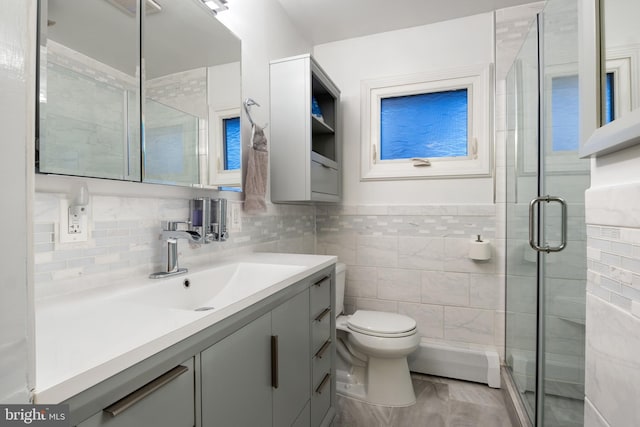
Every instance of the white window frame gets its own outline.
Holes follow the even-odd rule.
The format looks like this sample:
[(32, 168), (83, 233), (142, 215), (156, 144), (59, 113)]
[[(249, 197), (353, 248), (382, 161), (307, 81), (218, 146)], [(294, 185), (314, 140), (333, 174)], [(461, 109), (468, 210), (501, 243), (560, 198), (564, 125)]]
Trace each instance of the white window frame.
[[(367, 80), (361, 83), (361, 181), (377, 180), (420, 179), (462, 177), (491, 177), (493, 143), (492, 132), (492, 99), (491, 95), (492, 83), (492, 64), (483, 64), (395, 77)], [(415, 166), (416, 162), (410, 159), (392, 160), (380, 160), (380, 109), (381, 99), (385, 98), (446, 91), (467, 88), (469, 101), (468, 130), (468, 157), (429, 158), (430, 166)]]
[[(209, 152), (214, 155), (210, 162), (210, 174), (209, 181), (211, 185), (218, 186), (232, 187), (241, 185), (241, 169), (229, 171), (224, 169), (224, 120), (231, 118), (240, 117), (240, 108), (229, 108), (225, 109), (211, 110), (211, 119), (212, 129), (210, 142), (211, 146)], [(240, 143), (240, 158), (242, 161), (242, 137)]]

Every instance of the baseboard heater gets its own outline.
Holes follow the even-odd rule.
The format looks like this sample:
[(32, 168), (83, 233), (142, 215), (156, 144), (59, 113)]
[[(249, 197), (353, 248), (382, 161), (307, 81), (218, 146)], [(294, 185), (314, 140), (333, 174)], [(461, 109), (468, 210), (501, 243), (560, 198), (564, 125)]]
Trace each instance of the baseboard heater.
[(498, 353), (492, 350), (474, 349), (457, 347), (439, 343), (421, 342), (419, 347), (408, 359), (410, 370), (415, 372), (469, 381), (484, 383), (493, 388), (500, 388), (500, 363)]

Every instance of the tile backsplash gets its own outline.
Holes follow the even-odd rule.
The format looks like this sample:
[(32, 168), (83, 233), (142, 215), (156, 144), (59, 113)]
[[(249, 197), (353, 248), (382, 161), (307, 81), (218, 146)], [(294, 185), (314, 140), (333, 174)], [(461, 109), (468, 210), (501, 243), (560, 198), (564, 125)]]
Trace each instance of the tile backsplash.
[[(34, 223), (35, 281), (36, 297), (40, 298), (79, 290), (87, 287), (98, 286), (131, 277), (144, 278), (151, 272), (161, 270), (166, 259), (166, 243), (160, 239), (161, 221), (188, 219), (188, 199), (180, 199), (123, 197), (92, 195), (89, 207), (89, 238), (87, 242), (69, 243), (60, 243), (58, 237), (60, 202), (66, 195), (49, 193), (36, 193)], [(241, 231), (232, 232), (227, 242), (196, 245), (181, 240), (178, 247), (180, 265), (189, 268), (204, 264), (222, 256), (244, 251), (314, 253), (314, 208), (305, 206), (270, 205), (267, 213), (259, 216), (241, 216)]]
[(589, 225), (587, 229), (588, 286), (589, 292), (633, 315), (640, 317), (640, 229), (636, 228)]
[[(362, 309), (382, 310), (406, 314), (416, 319), (420, 335), (426, 339), (466, 345), (474, 345), (494, 349), (502, 354), (504, 315), (504, 289), (502, 244), (496, 231), (496, 204), (481, 205), (364, 206), (319, 206), (316, 212), (316, 252), (322, 254), (334, 254), (347, 265), (345, 304), (347, 312)], [(479, 262), (468, 259), (469, 244), (478, 233), (492, 242), (493, 255), (491, 261)]]
[[(270, 205), (266, 213), (259, 216), (242, 215), (240, 231), (232, 232), (228, 242), (197, 245), (179, 240), (180, 266), (193, 267), (205, 264), (225, 255), (254, 251), (331, 254), (347, 264), (346, 310), (371, 309), (403, 313), (416, 318), (422, 338), (468, 346), (473, 345), (495, 349), (501, 353), (504, 331), (503, 242), (496, 231), (496, 206), (489, 205), (400, 206), (316, 206)], [(87, 242), (61, 243), (57, 238), (62, 194), (38, 192), (35, 199), (35, 286), (37, 299), (133, 279), (142, 281), (149, 273), (162, 269), (166, 255), (166, 243), (160, 239), (161, 220), (187, 219), (188, 199), (126, 197), (93, 195), (89, 207), (89, 238)], [(489, 262), (476, 262), (468, 258), (469, 243), (477, 233), (493, 242), (493, 256)]]

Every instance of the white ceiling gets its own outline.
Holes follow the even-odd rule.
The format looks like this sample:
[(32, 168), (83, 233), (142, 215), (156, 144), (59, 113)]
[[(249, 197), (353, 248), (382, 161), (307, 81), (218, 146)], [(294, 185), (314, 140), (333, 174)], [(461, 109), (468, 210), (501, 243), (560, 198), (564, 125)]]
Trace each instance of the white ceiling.
[(356, 37), (443, 21), (528, 3), (533, 0), (363, 0), (278, 0), (302, 34), (314, 44), (319, 44)]

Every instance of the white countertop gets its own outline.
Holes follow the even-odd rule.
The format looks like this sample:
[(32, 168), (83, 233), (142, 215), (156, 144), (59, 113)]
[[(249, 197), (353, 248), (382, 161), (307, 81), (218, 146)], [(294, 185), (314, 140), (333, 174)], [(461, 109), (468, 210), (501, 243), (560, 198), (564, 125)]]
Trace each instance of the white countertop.
[(173, 277), (185, 278), (193, 274), (230, 263), (241, 262), (294, 265), (303, 267), (300, 271), (280, 280), (273, 280), (264, 287), (212, 311), (195, 311), (140, 304), (134, 296), (142, 287), (155, 286), (163, 280), (144, 279), (128, 287), (118, 286), (101, 288), (45, 300), (36, 303), (36, 380), (35, 403), (59, 403), (159, 352), (184, 339), (232, 315), (297, 282), (303, 278), (335, 263), (337, 257), (317, 255), (255, 253), (224, 259), (205, 268), (192, 269), (187, 275)]

